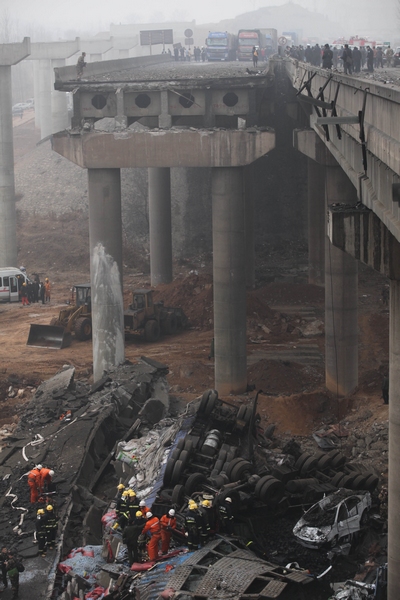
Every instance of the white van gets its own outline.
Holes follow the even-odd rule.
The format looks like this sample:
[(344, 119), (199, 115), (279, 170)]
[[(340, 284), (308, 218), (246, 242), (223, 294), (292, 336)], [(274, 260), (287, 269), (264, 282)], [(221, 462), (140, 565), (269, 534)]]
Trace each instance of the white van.
[(0, 267), (0, 301), (5, 302), (19, 302), (19, 290), (22, 285), (22, 283), (30, 281), (26, 274), (19, 269), (14, 267)]

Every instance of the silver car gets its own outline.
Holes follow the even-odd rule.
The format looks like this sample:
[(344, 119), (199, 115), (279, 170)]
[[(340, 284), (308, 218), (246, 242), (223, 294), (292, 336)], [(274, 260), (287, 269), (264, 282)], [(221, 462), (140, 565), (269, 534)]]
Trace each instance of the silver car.
[(310, 508), (297, 523), (292, 531), (300, 544), (308, 548), (317, 549), (324, 545), (335, 546), (338, 542), (343, 543), (350, 542), (354, 535), (366, 523), (371, 505), (371, 496), (369, 492), (362, 492), (357, 494), (349, 490), (342, 489), (324, 498)]

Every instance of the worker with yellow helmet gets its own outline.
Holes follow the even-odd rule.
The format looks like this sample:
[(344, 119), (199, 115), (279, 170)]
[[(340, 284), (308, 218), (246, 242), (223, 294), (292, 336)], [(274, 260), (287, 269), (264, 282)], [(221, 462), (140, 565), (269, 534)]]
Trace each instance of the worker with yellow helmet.
[(210, 526), (214, 523), (213, 514), (212, 503), (207, 499), (203, 499), (198, 509), (200, 517), (200, 525), (201, 523), (200, 532), (200, 543), (203, 547), (208, 541), (212, 534), (213, 528)]
[(45, 524), (46, 532), (46, 539), (48, 548), (51, 550), (54, 548), (55, 541), (58, 524), (58, 522), (53, 505), (49, 504), (46, 507), (46, 526)]
[(198, 512), (198, 505), (194, 500), (190, 499), (187, 510), (184, 512), (185, 526), (185, 536), (187, 537), (188, 547), (189, 551), (194, 551), (198, 549), (200, 538), (201, 520), (200, 516)]
[(36, 535), (36, 541), (37, 539), (39, 553), (43, 556), (46, 556), (47, 544), (46, 518), (45, 510), (41, 508), (37, 510), (35, 527)]

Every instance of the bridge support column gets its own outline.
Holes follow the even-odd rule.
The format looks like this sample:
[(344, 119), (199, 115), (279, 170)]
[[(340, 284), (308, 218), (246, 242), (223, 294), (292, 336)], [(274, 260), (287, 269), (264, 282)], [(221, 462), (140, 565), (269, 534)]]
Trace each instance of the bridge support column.
[(51, 68), (51, 61), (48, 59), (39, 59), (39, 118), (41, 135), (41, 139), (44, 139), (52, 134), (52, 90), (53, 80)]
[[(326, 242), (325, 253), (325, 355), (326, 387), (333, 393), (344, 396), (352, 392), (358, 383), (358, 263), (353, 257), (333, 245), (325, 235)], [(327, 204), (338, 203), (356, 204), (357, 198), (355, 188), (340, 167), (326, 167), (326, 194)]]
[(325, 281), (325, 253), (326, 219), (325, 186), (325, 167), (309, 158), (307, 159), (308, 167), (308, 283), (316, 285), (324, 285)]
[(400, 461), (400, 280), (390, 280), (389, 352), (389, 471), (388, 492), (389, 496), (388, 529), (388, 600), (394, 600), (398, 598), (400, 587), (400, 513), (399, 509), (400, 501), (400, 480), (398, 476), (398, 468)]
[(30, 39), (25, 37), (22, 43), (0, 44), (0, 267), (17, 266), (16, 212), (15, 207), (14, 160), (13, 141), (12, 106), (12, 96), (11, 65), (16, 64), (28, 56), (30, 52)]
[(124, 359), (124, 325), (122, 283), (122, 233), (120, 168), (110, 169), (88, 169), (89, 222), (91, 287), (92, 307), (93, 341), (93, 370), (94, 382), (103, 376), (103, 372), (116, 365), (123, 363)]
[(246, 251), (246, 287), (249, 289), (254, 289), (255, 285), (255, 247), (254, 224), (254, 206), (255, 202), (254, 195), (254, 169), (252, 163), (245, 168), (245, 229)]
[(215, 387), (221, 395), (243, 393), (247, 387), (246, 332), (246, 316), (245, 229), (245, 213), (243, 167), (212, 168), (212, 212), (213, 234), (213, 283), (214, 289)]
[(11, 72), (11, 66), (8, 65), (4, 66), (0, 66), (0, 267), (17, 266), (16, 216), (15, 203), (14, 172), (13, 137), (12, 119)]
[[(68, 114), (67, 97), (65, 92), (57, 91), (53, 89), (51, 93), (52, 115), (52, 133), (59, 132), (68, 127)], [(63, 67), (66, 63), (66, 59), (58, 59), (56, 60), (52, 60), (52, 70), (57, 67)]]
[(150, 262), (151, 284), (155, 286), (162, 283), (170, 283), (172, 280), (172, 243), (171, 220), (171, 199), (170, 168), (166, 167), (162, 168), (148, 168), (149, 219), (150, 243)]

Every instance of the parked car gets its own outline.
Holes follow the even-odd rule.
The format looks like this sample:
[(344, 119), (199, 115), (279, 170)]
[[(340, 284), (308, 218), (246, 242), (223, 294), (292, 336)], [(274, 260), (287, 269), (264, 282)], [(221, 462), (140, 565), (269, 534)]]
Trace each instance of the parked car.
[(393, 57), (393, 66), (399, 66), (400, 64), (400, 47), (396, 47)]
[(294, 527), (293, 532), (298, 542), (305, 547), (315, 549), (325, 545), (335, 546), (339, 542), (349, 542), (365, 523), (368, 517), (368, 512), (371, 506), (371, 496), (369, 492), (354, 494), (351, 490), (340, 489), (335, 493), (327, 496), (311, 507), (303, 516)]

